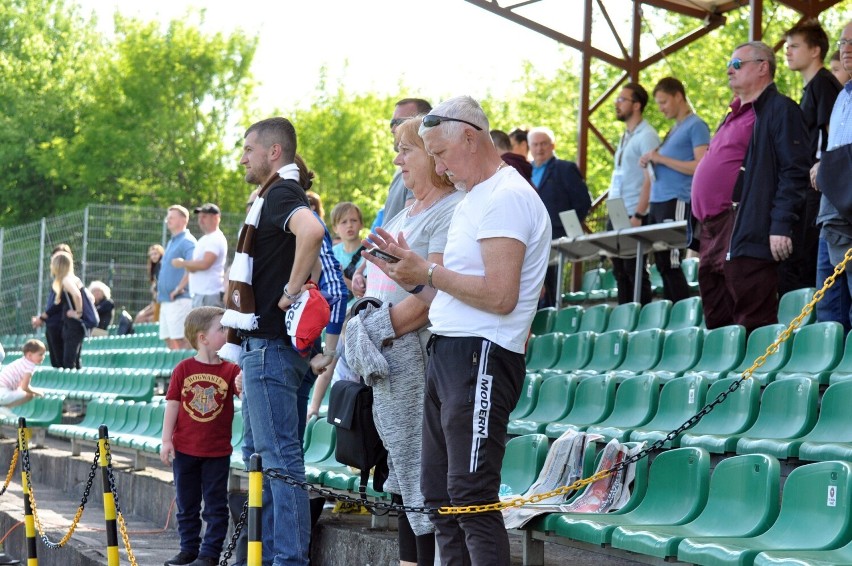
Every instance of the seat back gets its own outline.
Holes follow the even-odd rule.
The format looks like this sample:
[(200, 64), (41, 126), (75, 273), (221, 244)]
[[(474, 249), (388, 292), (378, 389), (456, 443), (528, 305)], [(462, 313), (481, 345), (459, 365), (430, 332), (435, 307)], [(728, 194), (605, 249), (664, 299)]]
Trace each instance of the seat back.
[[(802, 288), (785, 293), (779, 300), (778, 313), (778, 322), (786, 327), (794, 319), (800, 314), (805, 305), (807, 305), (813, 297), (816, 289), (812, 288)], [(802, 321), (801, 325), (809, 325), (815, 321), (815, 310), (812, 310)]]
[(537, 374), (526, 374), (521, 391), (520, 397), (515, 407), (510, 414), (509, 419), (514, 420), (522, 418), (529, 414), (537, 404), (539, 388), (541, 383), (541, 375)]
[(745, 327), (739, 325), (731, 325), (706, 331), (704, 337), (701, 357), (696, 365), (691, 370), (696, 371), (709, 372), (718, 374), (732, 370), (741, 362), (745, 353), (746, 339)]
[[(748, 339), (743, 360), (732, 372), (738, 376), (752, 365), (756, 359), (765, 354), (767, 349), (786, 327), (780, 324), (762, 326), (752, 331)], [(788, 340), (779, 344), (777, 352), (767, 358), (765, 363), (758, 370), (759, 374), (778, 370), (783, 368), (790, 356), (792, 342)]]
[(567, 373), (585, 367), (591, 358), (596, 337), (595, 333), (583, 331), (568, 335), (563, 338), (560, 357), (556, 364), (550, 368), (553, 371), (558, 371)]
[(591, 291), (600, 289), (605, 271), (602, 267), (597, 269), (591, 269), (585, 272), (581, 284), (581, 292), (588, 293)]
[(589, 308), (584, 311), (580, 324), (579, 331), (589, 331), (597, 333), (601, 333), (605, 331), (612, 308), (606, 304), (600, 304)]
[(546, 458), (548, 449), (548, 438), (542, 434), (529, 434), (510, 439), (506, 445), (501, 471), (501, 495), (520, 495), (526, 492), (537, 479)]
[(710, 455), (702, 448), (679, 448), (660, 453), (651, 463), (649, 473), (647, 490), (641, 503), (632, 511), (624, 515), (632, 522), (639, 524), (680, 524), (696, 517), (706, 504), (709, 489), (710, 471)]
[(304, 451), (304, 461), (307, 463), (316, 463), (324, 460), (334, 454), (336, 442), (336, 427), (323, 418), (314, 424), (312, 431), (310, 444)]
[(639, 313), (641, 309), (641, 304), (634, 302), (630, 302), (619, 305), (612, 309), (606, 330), (625, 330), (629, 332), (633, 330), (637, 324)]
[(584, 309), (580, 306), (573, 306), (563, 308), (557, 312), (552, 331), (556, 332), (560, 332), (564, 334), (572, 334), (579, 331)]
[(628, 428), (638, 428), (645, 424), (653, 417), (657, 410), (660, 391), (658, 378), (650, 374), (644, 374), (627, 379), (620, 383), (616, 389), (613, 407), (612, 411), (608, 417), (590, 429), (589, 432), (595, 432), (595, 428), (609, 427)]
[(677, 329), (693, 326), (700, 326), (703, 319), (703, 311), (701, 297), (690, 297), (676, 302), (672, 307), (669, 322), (666, 328), (668, 330), (679, 330)]
[(560, 357), (563, 339), (563, 334), (556, 332), (546, 334), (538, 335), (535, 341), (535, 346), (531, 357), (527, 362), (526, 367), (527, 371), (533, 372), (550, 368), (557, 363)]
[(687, 283), (692, 284), (697, 284), (698, 280), (698, 276), (699, 258), (685, 258), (681, 260), (681, 269), (683, 272)]
[(659, 361), (652, 371), (663, 371), (677, 374), (688, 370), (696, 365), (702, 353), (704, 331), (696, 327), (689, 327), (667, 333), (665, 337), (661, 356)]
[(600, 334), (595, 338), (595, 342), (591, 361), (582, 369), (593, 371), (600, 373), (612, 370), (620, 365), (624, 359), (627, 343), (627, 332), (622, 330), (616, 330)]
[(840, 443), (849, 442), (852, 437), (852, 413), (849, 406), (849, 401), (852, 397), (852, 381), (847, 381), (830, 385), (825, 391), (821, 399), (817, 421), (812, 430), (800, 440), (807, 442)]
[(667, 300), (659, 300), (646, 304), (641, 310), (635, 330), (638, 331), (654, 328), (666, 328), (669, 321), (670, 313), (672, 305), (671, 301)]
[(558, 420), (565, 416), (573, 405), (575, 391), (578, 381), (575, 377), (567, 375), (554, 375), (543, 380), (539, 390), (538, 400), (534, 409), (526, 416), (525, 420), (540, 422), (550, 422)]
[(817, 419), (819, 392), (819, 384), (811, 379), (802, 377), (771, 382), (764, 388), (756, 421), (742, 436), (750, 438), (764, 438), (783, 439), (796, 438), (805, 434), (812, 429)]
[[(742, 382), (737, 390), (728, 394), (724, 401), (717, 405), (692, 428), (684, 434), (704, 434), (727, 435), (738, 434), (747, 429), (754, 423), (758, 410), (760, 385), (751, 379)], [(711, 385), (706, 397), (707, 404), (714, 401), (721, 393), (728, 390), (732, 382), (738, 378), (726, 378), (715, 382)]]
[(678, 427), (691, 417), (697, 413), (700, 408), (704, 406), (709, 382), (700, 376), (687, 376), (673, 379), (665, 383), (660, 392), (657, 411), (652, 420), (642, 427), (645, 430), (671, 431)]
[(814, 373), (832, 370), (839, 363), (843, 350), (843, 327), (839, 322), (821, 322), (802, 327), (796, 332), (793, 342), (790, 358), (781, 370), (785, 373)]
[(835, 548), (848, 541), (852, 517), (849, 511), (852, 500), (850, 493), (852, 486), (852, 463), (841, 461), (811, 463), (790, 471), (783, 488), (780, 511), (777, 519), (767, 532), (752, 539), (753, 543), (764, 549), (778, 548), (791, 549), (822, 549)]
[(556, 314), (556, 309), (553, 307), (548, 307), (537, 310), (531, 325), (531, 333), (537, 336), (549, 333), (552, 329)]
[(652, 329), (644, 331), (632, 333), (628, 336), (627, 349), (623, 362), (616, 368), (620, 371), (627, 371), (638, 373), (646, 371), (653, 367), (659, 362), (662, 350), (663, 340), (665, 336), (665, 331), (658, 329)]

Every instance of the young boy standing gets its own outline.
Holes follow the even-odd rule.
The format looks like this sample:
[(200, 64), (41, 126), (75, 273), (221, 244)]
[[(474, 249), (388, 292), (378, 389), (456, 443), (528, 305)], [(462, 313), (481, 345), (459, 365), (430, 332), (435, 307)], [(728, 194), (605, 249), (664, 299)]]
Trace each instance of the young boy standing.
[(30, 387), (31, 378), (35, 368), (43, 362), (46, 352), (46, 347), (39, 339), (29, 339), (22, 348), (23, 356), (4, 367), (0, 373), (0, 407), (13, 407), (21, 405), (31, 400), (35, 397), (43, 397), (42, 393)]
[[(196, 355), (179, 363), (173, 371), (167, 394), (160, 456), (163, 463), (172, 465), (176, 492), (178, 530), (180, 537), (180, 553), (166, 562), (164, 566), (204, 566), (217, 564), (228, 528), (227, 485), (231, 452), (231, 432), (234, 410), (235, 381), (240, 371), (238, 365), (219, 359), (217, 352), (226, 342), (226, 333), (220, 322), (225, 309), (205, 306), (191, 310), (185, 321), (185, 337), (197, 351)], [(202, 517), (207, 525), (203, 539), (200, 535)]]

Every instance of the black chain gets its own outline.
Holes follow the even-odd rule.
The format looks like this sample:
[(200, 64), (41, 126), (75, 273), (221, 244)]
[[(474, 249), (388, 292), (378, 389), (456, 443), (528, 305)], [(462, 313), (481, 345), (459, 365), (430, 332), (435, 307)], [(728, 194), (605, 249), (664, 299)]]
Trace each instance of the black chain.
[[(97, 446), (95, 452), (93, 460), (81, 500), (79, 507), (81, 512), (85, 509), (93, 482), (98, 468), (98, 464), (100, 455), (99, 450), (99, 446)], [(34, 502), (35, 496), (32, 487), (29, 448), (27, 447), (23, 452), (23, 468), (26, 473), (27, 483), (27, 489)], [(40, 532), (39, 535), (44, 545), (48, 548), (54, 550), (61, 548), (63, 544), (52, 542), (44, 533)], [(33, 506), (32, 512), (35, 514), (38, 510)]]
[(228, 562), (230, 559), (235, 548), (240, 535), (247, 521), (248, 501), (247, 499), (243, 506), (241, 513), (235, 526), (234, 532), (228, 545), (225, 550), (222, 558), (220, 561), (220, 566), (227, 566)]
[(109, 437), (104, 437), (104, 442), (106, 461), (106, 466), (108, 481), (113, 498), (114, 508), (115, 506), (116, 518), (121, 514), (121, 510), (117, 491), (115, 478), (112, 463), (110, 444)]

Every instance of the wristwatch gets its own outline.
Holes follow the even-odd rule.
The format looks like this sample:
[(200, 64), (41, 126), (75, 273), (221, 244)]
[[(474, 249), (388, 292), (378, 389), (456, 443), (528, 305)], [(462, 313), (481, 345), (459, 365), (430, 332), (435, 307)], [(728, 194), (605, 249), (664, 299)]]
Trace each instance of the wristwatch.
[(334, 359), (338, 356), (336, 350), (331, 350), (327, 348), (323, 348), (322, 353), (323, 356), (330, 357)]

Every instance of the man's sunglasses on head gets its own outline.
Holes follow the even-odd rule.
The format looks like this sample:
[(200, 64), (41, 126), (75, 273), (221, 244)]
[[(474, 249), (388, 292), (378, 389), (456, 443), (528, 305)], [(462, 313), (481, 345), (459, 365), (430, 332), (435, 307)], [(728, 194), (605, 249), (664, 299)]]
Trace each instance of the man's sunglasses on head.
[(424, 117), (422, 121), (423, 126), (427, 128), (431, 128), (436, 126), (443, 122), (460, 122), (471, 126), (478, 131), (482, 131), (483, 128), (473, 123), (466, 120), (435, 115), (430, 114)]

